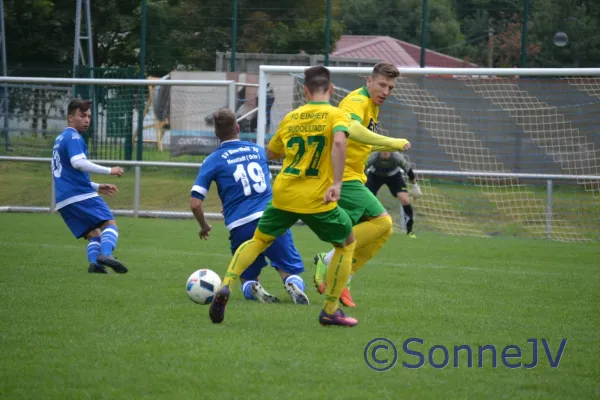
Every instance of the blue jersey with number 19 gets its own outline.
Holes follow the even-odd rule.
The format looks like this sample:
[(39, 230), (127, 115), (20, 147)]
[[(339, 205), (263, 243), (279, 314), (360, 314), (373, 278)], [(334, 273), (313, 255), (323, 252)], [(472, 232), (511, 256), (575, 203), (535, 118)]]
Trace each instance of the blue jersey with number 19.
[(216, 183), (219, 196), (222, 201), (226, 227), (230, 230), (261, 217), (272, 195), (270, 180), (270, 174), (266, 154), (263, 148), (251, 142), (236, 140), (230, 140), (224, 142), (204, 160), (191, 191), (191, 196), (203, 200), (209, 191), (212, 180)]

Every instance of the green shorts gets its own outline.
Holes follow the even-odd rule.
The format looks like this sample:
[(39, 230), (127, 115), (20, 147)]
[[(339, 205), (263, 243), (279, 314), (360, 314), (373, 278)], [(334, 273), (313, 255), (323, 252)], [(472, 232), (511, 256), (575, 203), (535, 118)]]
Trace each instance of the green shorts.
[(338, 206), (344, 209), (350, 217), (353, 226), (359, 223), (362, 217), (376, 217), (386, 212), (386, 210), (377, 198), (371, 191), (358, 180), (352, 180), (343, 182), (341, 192), (341, 196), (338, 202)]
[(302, 220), (322, 241), (334, 244), (342, 244), (352, 232), (352, 224), (350, 219), (345, 210), (337, 207), (329, 211), (313, 214), (305, 214), (290, 212), (275, 208), (269, 203), (260, 220), (258, 226), (259, 231), (265, 234), (277, 237), (281, 235), (288, 229), (294, 225), (298, 220)]

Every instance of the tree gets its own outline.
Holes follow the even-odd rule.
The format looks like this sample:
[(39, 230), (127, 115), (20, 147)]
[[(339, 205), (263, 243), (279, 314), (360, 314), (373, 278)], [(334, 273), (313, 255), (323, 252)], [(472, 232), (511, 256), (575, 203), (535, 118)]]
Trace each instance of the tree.
[[(422, 0), (346, 0), (343, 4), (341, 17), (345, 28), (345, 33), (355, 35), (384, 35), (419, 45), (421, 41)], [(450, 0), (430, 0), (429, 5), (428, 32), (427, 48), (432, 49), (445, 49), (446, 54), (457, 55), (462, 55), (464, 46), (464, 37), (460, 30), (460, 25)], [(368, 14), (364, 10), (369, 10)]]
[[(497, 37), (497, 46), (499, 50), (497, 53), (498, 62), (494, 65), (502, 68), (508, 68), (519, 64), (522, 50), (522, 23), (516, 21), (517, 17), (513, 16), (513, 21), (508, 23), (504, 31)], [(527, 59), (531, 61), (541, 52), (541, 46), (537, 41), (529, 39), (527, 45)], [(531, 24), (528, 27), (528, 36), (531, 31)]]

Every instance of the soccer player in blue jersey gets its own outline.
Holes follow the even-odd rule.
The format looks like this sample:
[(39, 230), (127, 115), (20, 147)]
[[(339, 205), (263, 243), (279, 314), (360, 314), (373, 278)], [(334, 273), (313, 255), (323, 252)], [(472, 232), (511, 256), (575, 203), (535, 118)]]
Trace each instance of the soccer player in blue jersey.
[(88, 239), (87, 252), (89, 263), (88, 273), (108, 273), (105, 267), (110, 267), (117, 273), (125, 273), (129, 270), (119, 261), (111, 255), (118, 241), (118, 229), (113, 215), (105, 202), (97, 193), (113, 196), (118, 190), (115, 185), (90, 182), (89, 173), (93, 173), (122, 176), (123, 172), (122, 168), (116, 167), (108, 168), (93, 163), (87, 160), (87, 146), (80, 134), (87, 130), (91, 121), (90, 101), (75, 99), (70, 102), (67, 112), (68, 127), (56, 138), (53, 148), (52, 163), (52, 173), (55, 185), (56, 208), (76, 239), (83, 238)]
[[(202, 207), (203, 201), (213, 181), (216, 183), (219, 196), (222, 201), (226, 227), (230, 232), (230, 246), (233, 255), (241, 244), (252, 238), (262, 215), (272, 197), (269, 169), (265, 150), (253, 143), (239, 140), (239, 127), (234, 113), (227, 109), (221, 109), (213, 114), (215, 133), (220, 142), (220, 146), (204, 160), (191, 191), (190, 207), (200, 226), (199, 235), (201, 239), (208, 239), (211, 228), (206, 219)], [(310, 304), (305, 292), (305, 284), (299, 274), (304, 271), (303, 262), (293, 242), (291, 231), (287, 230), (283, 235), (277, 238), (272, 246), (259, 256), (241, 276), (243, 294), (246, 299), (269, 303), (279, 302), (278, 298), (266, 292), (258, 280), (260, 272), (267, 264), (266, 257), (270, 260), (272, 266), (278, 270), (283, 281), (285, 289), (295, 304)]]

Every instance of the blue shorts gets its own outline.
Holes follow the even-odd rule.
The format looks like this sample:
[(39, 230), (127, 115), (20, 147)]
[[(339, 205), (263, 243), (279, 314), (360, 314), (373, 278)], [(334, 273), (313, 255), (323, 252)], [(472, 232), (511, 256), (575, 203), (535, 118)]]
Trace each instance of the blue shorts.
[(114, 220), (114, 216), (101, 196), (97, 196), (78, 202), (70, 204), (58, 210), (58, 211), (74, 236), (78, 239), (85, 236), (86, 234), (102, 225), (105, 221)]
[[(245, 280), (253, 280), (257, 279), (261, 271), (267, 264), (266, 258), (268, 258), (272, 267), (279, 269), (290, 274), (301, 274), (304, 270), (303, 262), (293, 242), (291, 231), (287, 230), (283, 235), (279, 236), (265, 252), (258, 256), (256, 260), (242, 273), (241, 278)], [(260, 219), (257, 219), (235, 228), (230, 231), (230, 241), (232, 254), (234, 254), (238, 247), (243, 243), (252, 238)]]

